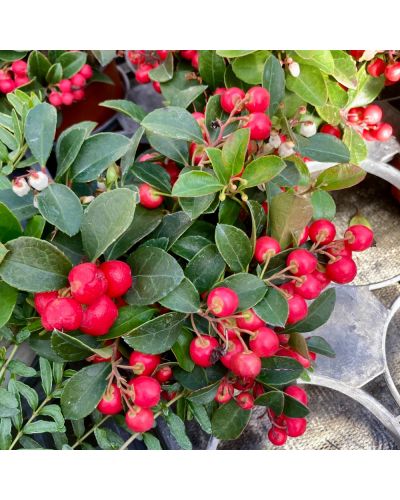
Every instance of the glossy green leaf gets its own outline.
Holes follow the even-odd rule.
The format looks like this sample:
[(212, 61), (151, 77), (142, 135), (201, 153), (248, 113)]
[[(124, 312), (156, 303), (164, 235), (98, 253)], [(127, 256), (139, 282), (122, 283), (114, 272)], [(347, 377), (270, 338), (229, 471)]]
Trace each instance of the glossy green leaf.
[(148, 131), (167, 137), (174, 139), (179, 139), (201, 143), (203, 142), (202, 134), (199, 126), (197, 122), (189, 112), (181, 108), (170, 106), (172, 107), (160, 108), (155, 110), (148, 114), (142, 121), (142, 126)]
[(338, 50), (332, 50), (331, 53), (334, 60), (334, 68), (333, 75), (336, 80), (350, 89), (356, 88), (357, 84), (356, 64), (354, 59), (351, 55), (344, 51)]
[(309, 409), (298, 400), (290, 396), (285, 394), (285, 400), (284, 407), (283, 411), (284, 415), (290, 418), (303, 418), (309, 414)]
[(275, 390), (271, 391), (265, 393), (261, 395), (255, 400), (255, 404), (259, 406), (264, 406), (269, 408), (277, 415), (281, 415), (282, 411), (283, 411), (285, 398), (284, 397), (284, 392)]
[(46, 223), (45, 219), (40, 215), (35, 215), (28, 221), (25, 227), (24, 234), (24, 236), (29, 236), (34, 237), (40, 239), (43, 233), (44, 228)]
[(101, 106), (113, 109), (127, 116), (137, 123), (139, 123), (143, 120), (147, 113), (138, 105), (131, 101), (123, 99), (117, 99), (115, 100), (107, 100), (100, 103)]
[(146, 306), (130, 306), (130, 305), (119, 308), (117, 319), (107, 334), (101, 337), (101, 340), (105, 340), (118, 338), (131, 332), (141, 325), (151, 320), (157, 312), (157, 309)]
[(27, 61), (28, 65), (27, 69), (28, 71), (28, 76), (31, 80), (36, 79), (40, 83), (44, 85), (46, 84), (46, 77), (47, 73), (50, 68), (51, 64), (47, 58), (42, 52), (34, 50), (30, 54)]
[(223, 58), (217, 55), (216, 51), (212, 50), (200, 50), (199, 53), (199, 72), (202, 79), (213, 89), (224, 86), (225, 63)]
[(250, 241), (246, 234), (240, 229), (233, 226), (222, 224), (217, 224), (215, 234), (215, 239), (218, 250), (230, 268), (234, 272), (240, 272), (246, 270), (252, 258), (253, 254), (252, 246)]
[(184, 197), (195, 197), (207, 195), (221, 190), (223, 186), (214, 175), (206, 172), (197, 170), (198, 171), (191, 171), (181, 174), (178, 179), (173, 188), (172, 193), (173, 196)]
[(63, 71), (63, 77), (69, 79), (78, 72), (86, 62), (87, 55), (85, 52), (77, 51), (69, 51), (64, 53), (56, 60), (61, 64)]
[(217, 286), (225, 286), (235, 291), (239, 298), (239, 310), (246, 310), (256, 305), (264, 296), (267, 290), (265, 283), (256, 276), (248, 273), (239, 273), (230, 276), (217, 284)]
[(47, 221), (55, 226), (63, 232), (71, 236), (75, 235), (79, 232), (83, 215), (83, 210), (79, 199), (73, 191), (65, 185), (55, 183), (50, 185), (37, 196), (37, 201), (38, 209), (41, 214)]
[(213, 193), (208, 195), (191, 198), (180, 198), (179, 201), (180, 204), (185, 213), (193, 220), (197, 218), (202, 214), (206, 212), (213, 203), (215, 199), (215, 194)]
[(210, 244), (212, 242), (208, 239), (201, 236), (192, 235), (194, 236), (185, 236), (179, 239), (171, 248), (172, 252), (183, 258), (187, 260), (191, 260), (202, 248)]
[(153, 247), (141, 247), (129, 256), (128, 262), (132, 269), (133, 286), (127, 293), (125, 298), (130, 305), (147, 305), (157, 302), (168, 294), (180, 284), (184, 276), (182, 269), (174, 258), (162, 249)]
[(22, 228), (20, 223), (16, 217), (13, 213), (5, 204), (0, 202), (0, 242), (5, 243), (10, 240), (14, 239), (22, 235)]
[(65, 385), (61, 398), (61, 406), (64, 417), (71, 420), (77, 420), (85, 417), (91, 413), (96, 407), (105, 392), (107, 385), (107, 377), (110, 373), (111, 367), (109, 363), (97, 363), (86, 367), (77, 372)]
[(176, 311), (184, 313), (196, 313), (200, 307), (200, 298), (197, 290), (188, 278), (184, 277), (180, 284), (171, 292), (159, 301), (161, 305), (173, 311)]
[(285, 162), (279, 157), (271, 155), (268, 156), (260, 157), (254, 160), (247, 165), (241, 178), (247, 182), (244, 186), (246, 189), (252, 187), (268, 182), (280, 173), (286, 166)]
[(171, 411), (169, 411), (165, 418), (170, 431), (173, 436), (176, 440), (180, 448), (186, 450), (191, 450), (192, 446), (191, 442), (186, 433), (185, 425), (181, 418), (177, 415)]
[(55, 353), (66, 361), (79, 361), (93, 354), (97, 354), (99, 356), (107, 359), (111, 356), (112, 352), (111, 348), (107, 347), (103, 347), (98, 343), (96, 339), (93, 339), (83, 334), (69, 334), (56, 330), (52, 333), (51, 342), (51, 346)]
[(215, 437), (222, 440), (230, 440), (237, 439), (243, 431), (249, 421), (251, 413), (249, 410), (243, 410), (233, 399), (227, 403), (219, 407), (214, 413), (212, 419), (212, 432)]
[(336, 205), (334, 200), (330, 194), (326, 191), (314, 191), (311, 196), (311, 201), (313, 208), (313, 219), (315, 220), (324, 219), (333, 220), (336, 214)]
[(146, 135), (148, 140), (152, 148), (169, 158), (177, 162), (182, 164), (187, 165), (188, 159), (188, 145), (187, 141), (183, 140), (173, 139), (167, 138), (157, 134), (152, 133), (147, 130)]
[(5, 257), (0, 267), (0, 276), (6, 283), (20, 290), (35, 292), (60, 289), (66, 285), (66, 278), (71, 268), (71, 264), (64, 254), (53, 245), (48, 242), (29, 237), (21, 237), (7, 243), (6, 248), (10, 251)]
[(232, 68), (235, 75), (240, 79), (247, 83), (252, 84), (259, 84), (262, 82), (264, 65), (266, 60), (271, 53), (268, 51), (260, 50), (244, 56), (235, 59), (232, 64)]
[(315, 299), (309, 307), (307, 316), (305, 319), (294, 324), (285, 329), (285, 333), (298, 332), (306, 332), (313, 331), (327, 322), (334, 308), (336, 299), (336, 292), (334, 288), (329, 288), (322, 293), (317, 299)]
[(295, 51), (306, 64), (317, 67), (325, 73), (332, 74), (334, 71), (335, 66), (334, 59), (330, 50), (297, 50)]
[(157, 317), (138, 327), (131, 333), (123, 337), (126, 343), (131, 347), (142, 352), (153, 354), (160, 354), (170, 349), (176, 342), (181, 332), (182, 324), (185, 318), (184, 314), (176, 312), (171, 312)]
[(174, 70), (174, 62), (173, 53), (169, 52), (166, 58), (163, 63), (152, 69), (149, 73), (151, 80), (159, 82), (165, 82), (171, 80), (173, 76)]
[(351, 163), (358, 165), (367, 158), (368, 151), (367, 146), (364, 140), (360, 134), (352, 127), (346, 127), (344, 131), (343, 137), (343, 141), (349, 149), (350, 153), (350, 159)]
[(25, 139), (33, 155), (42, 167), (45, 165), (49, 157), (52, 148), (55, 135), (57, 116), (56, 108), (47, 103), (40, 103), (29, 111), (26, 118), (25, 129)]
[(196, 404), (205, 404), (209, 403), (214, 400), (218, 388), (220, 384), (220, 380), (207, 386), (192, 392), (187, 397), (188, 400)]
[(301, 64), (300, 67), (300, 74), (297, 78), (289, 74), (286, 79), (286, 87), (308, 103), (315, 106), (323, 106), (327, 101), (328, 95), (325, 80), (319, 69), (309, 65)]
[(171, 186), (170, 177), (166, 170), (162, 166), (155, 163), (149, 162), (138, 162), (133, 164), (131, 171), (137, 179), (143, 182), (148, 184), (158, 190), (162, 192), (169, 193), (171, 192)]
[(89, 206), (84, 213), (81, 228), (83, 245), (87, 254), (90, 259), (95, 260), (128, 229), (133, 220), (135, 209), (135, 202), (132, 190), (121, 188), (106, 192), (97, 197)]
[(231, 176), (238, 175), (243, 169), (250, 136), (248, 129), (240, 129), (230, 134), (224, 144), (222, 150), (222, 161), (226, 170), (231, 174), (224, 180), (227, 182)]
[(18, 292), (19, 291), (4, 282), (0, 281), (0, 298), (1, 296), (0, 305), (0, 327), (4, 326), (10, 318), (15, 306), (17, 298)]
[(106, 132), (93, 135), (85, 140), (74, 161), (71, 167), (72, 178), (77, 182), (85, 182), (95, 180), (105, 169), (123, 156), (128, 149), (130, 144), (127, 138), (120, 134)]
[(209, 290), (218, 279), (224, 270), (225, 268), (225, 263), (218, 251), (216, 245), (211, 244), (204, 247), (191, 259), (186, 267), (185, 272), (186, 277), (191, 281), (200, 293)]
[(312, 336), (307, 339), (307, 344), (309, 351), (322, 355), (333, 358), (336, 356), (335, 352), (329, 344), (323, 337), (317, 336)]
[(170, 106), (176, 106), (182, 108), (186, 108), (196, 100), (200, 96), (204, 93), (207, 88), (207, 85), (195, 85), (185, 89), (176, 91), (176, 92), (170, 101)]
[(274, 55), (270, 55), (266, 61), (263, 69), (262, 86), (268, 90), (270, 94), (270, 102), (268, 110), (268, 115), (273, 116), (276, 112), (280, 103), (282, 102), (285, 95), (285, 74), (280, 62)]
[(293, 358), (276, 356), (262, 359), (262, 368), (261, 372), (257, 378), (258, 381), (264, 384), (275, 386), (287, 385), (295, 381), (300, 376), (303, 371), (303, 368), (301, 364)]
[(288, 316), (288, 303), (282, 293), (273, 288), (269, 288), (263, 299), (254, 306), (254, 310), (258, 316), (271, 326), (280, 327), (284, 327)]
[(46, 75), (46, 79), (48, 83), (53, 84), (57, 84), (62, 79), (63, 75), (63, 69), (60, 63), (54, 63), (49, 69)]
[(337, 165), (324, 170), (317, 178), (316, 183), (316, 187), (327, 191), (339, 190), (351, 187), (361, 182), (366, 176), (366, 171), (355, 165), (350, 164), (348, 165)]
[(43, 358), (39, 358), (40, 373), (41, 381), (43, 389), (47, 397), (51, 394), (53, 382), (52, 377), (52, 371), (50, 363), (47, 359)]
[(191, 340), (192, 342), (193, 337), (192, 333), (188, 330), (186, 328), (182, 327), (179, 335), (176, 341), (171, 348), (172, 351), (177, 361), (179, 366), (184, 370), (188, 372), (192, 371), (195, 365), (191, 358), (189, 351)]
[(339, 139), (329, 134), (318, 133), (308, 139), (303, 138), (297, 145), (297, 148), (301, 155), (306, 156), (316, 161), (325, 162), (329, 162), (346, 163), (350, 161), (350, 153), (348, 147)]

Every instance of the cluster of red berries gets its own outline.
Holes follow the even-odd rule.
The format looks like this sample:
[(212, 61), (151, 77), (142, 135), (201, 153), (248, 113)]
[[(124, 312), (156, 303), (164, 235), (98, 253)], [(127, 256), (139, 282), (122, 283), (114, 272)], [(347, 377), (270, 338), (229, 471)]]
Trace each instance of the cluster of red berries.
[(63, 105), (68, 106), (76, 102), (83, 100), (85, 96), (84, 88), (87, 84), (87, 80), (93, 76), (93, 70), (89, 64), (85, 64), (75, 75), (68, 79), (63, 79), (54, 86), (52, 88), (48, 97), (49, 103), (56, 107), (60, 107)]
[(0, 92), (6, 94), (13, 91), (14, 89), (24, 85), (30, 81), (27, 72), (27, 63), (22, 60), (17, 60), (19, 61), (14, 61), (9, 69), (0, 70)]
[[(173, 372), (170, 366), (166, 364), (160, 366), (161, 360), (159, 355), (148, 354), (137, 351), (133, 351), (130, 356), (129, 361), (129, 366), (124, 368), (130, 369), (135, 376), (128, 381), (121, 377), (117, 378), (117, 383), (113, 383), (111, 378), (107, 389), (97, 407), (100, 412), (106, 415), (114, 415), (124, 410), (123, 401), (128, 409), (125, 415), (126, 426), (135, 432), (145, 432), (151, 429), (154, 423), (154, 414), (152, 409), (160, 403), (160, 398), (170, 399), (169, 394), (162, 390), (161, 384), (164, 384), (172, 378)], [(104, 359), (101, 361), (108, 361)]]
[(122, 261), (115, 260), (105, 262), (98, 266), (93, 263), (85, 263), (75, 266), (70, 272), (68, 276), (70, 287), (61, 290), (37, 293), (34, 298), (35, 307), (41, 317), (43, 327), (48, 331), (58, 330), (67, 331), (79, 330), (88, 335), (99, 336), (107, 334), (118, 316), (118, 308), (116, 304), (121, 296), (125, 294), (132, 284), (132, 277), (130, 267)]
[(365, 107), (357, 107), (349, 109), (347, 116), (347, 120), (348, 124), (355, 127), (360, 130), (364, 138), (369, 141), (377, 140), (383, 142), (389, 140), (393, 132), (392, 126), (388, 123), (382, 122), (382, 110), (377, 104), (371, 104)]
[[(371, 76), (376, 78), (382, 75), (386, 76), (385, 77), (385, 86), (389, 86), (394, 84), (400, 81), (400, 62), (394, 60), (394, 59), (391, 53), (395, 51), (389, 51), (389, 59), (387, 63), (385, 60), (385, 56), (384, 54), (379, 57), (375, 57), (368, 63), (367, 67), (367, 71)], [(354, 59), (359, 60), (364, 54), (365, 50), (351, 50), (350, 52)]]
[[(167, 58), (169, 51), (165, 50), (146, 51), (144, 50), (131, 50), (127, 54), (130, 62), (136, 67), (135, 74), (136, 81), (141, 84), (146, 84), (151, 82), (149, 72), (155, 68)], [(159, 93), (161, 92), (160, 83), (155, 81), (152, 84), (154, 89)]]

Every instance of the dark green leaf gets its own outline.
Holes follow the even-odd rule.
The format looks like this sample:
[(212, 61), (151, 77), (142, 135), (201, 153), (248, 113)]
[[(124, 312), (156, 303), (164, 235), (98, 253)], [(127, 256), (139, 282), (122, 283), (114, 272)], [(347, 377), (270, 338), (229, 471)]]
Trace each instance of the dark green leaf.
[(205, 82), (213, 89), (224, 86), (225, 63), (223, 58), (217, 55), (215, 51), (211, 50), (200, 50), (199, 53), (199, 71), (200, 75)]
[(54, 63), (49, 69), (46, 75), (46, 79), (48, 83), (53, 84), (57, 84), (63, 77), (63, 69), (60, 63)]
[(220, 380), (207, 386), (194, 391), (186, 398), (190, 401), (196, 404), (205, 404), (209, 403), (214, 400), (218, 388), (220, 384)]
[(160, 300), (177, 287), (184, 277), (182, 269), (174, 258), (162, 249), (151, 247), (142, 247), (129, 256), (128, 262), (132, 269), (132, 274), (134, 285), (126, 294), (126, 298), (127, 302), (133, 305), (146, 305), (151, 304)]
[(273, 116), (277, 110), (279, 105), (283, 100), (285, 93), (285, 74), (280, 62), (275, 56), (271, 55), (266, 60), (263, 71), (262, 86), (268, 90), (270, 94), (270, 102), (268, 110), (268, 115)]
[(207, 88), (207, 86), (203, 85), (195, 85), (185, 89), (177, 91), (172, 98), (170, 102), (171, 106), (176, 106), (182, 108), (187, 108), (191, 104), (201, 95), (202, 95)]
[(42, 167), (46, 164), (52, 148), (55, 135), (57, 116), (56, 108), (47, 103), (40, 103), (28, 112), (26, 119), (25, 130), (25, 139), (33, 155)]
[(15, 306), (18, 294), (18, 290), (1, 281), (0, 282), (0, 298), (1, 296), (0, 305), (0, 327), (4, 326), (10, 318)]
[(318, 298), (314, 300), (309, 308), (307, 317), (303, 320), (288, 327), (285, 331), (285, 333), (296, 332), (307, 332), (312, 331), (321, 326), (328, 320), (335, 306), (336, 293), (334, 288), (329, 288), (322, 293)]
[(285, 398), (284, 409), (283, 411), (284, 415), (290, 418), (303, 418), (309, 414), (308, 408), (296, 399), (292, 397), (285, 394)]
[(133, 102), (128, 100), (118, 99), (116, 100), (107, 100), (100, 103), (101, 106), (113, 109), (127, 116), (137, 123), (139, 123), (143, 120), (147, 113), (139, 106)]
[(190, 171), (180, 175), (172, 190), (173, 196), (184, 197), (195, 197), (207, 195), (221, 190), (223, 186), (214, 175), (203, 171)]
[(332, 162), (345, 163), (350, 161), (350, 153), (348, 147), (339, 139), (329, 134), (318, 133), (308, 139), (303, 138), (298, 144), (297, 148), (301, 155), (306, 156), (316, 161), (325, 162)]
[(317, 336), (313, 336), (307, 339), (307, 343), (308, 349), (312, 352), (323, 355), (329, 357), (334, 358), (336, 355), (334, 351), (327, 341), (323, 337)]
[(289, 74), (286, 79), (286, 84), (287, 88), (312, 105), (317, 106), (323, 106), (327, 101), (328, 96), (327, 89), (324, 77), (319, 69), (309, 65), (301, 64), (300, 67), (300, 74), (297, 78)]
[(143, 440), (148, 450), (162, 450), (162, 448), (159, 440), (153, 435), (148, 432), (142, 434)]
[(135, 200), (132, 191), (124, 188), (120, 188), (102, 194), (93, 201), (86, 210), (84, 214), (81, 228), (83, 245), (89, 258), (95, 260), (128, 229), (133, 220), (135, 209)]
[(156, 134), (174, 139), (179, 139), (196, 142), (201, 144), (203, 141), (201, 130), (197, 122), (189, 112), (181, 108), (173, 106), (169, 107), (157, 109), (148, 114), (142, 121), (142, 126), (147, 130)]
[(232, 68), (235, 75), (240, 79), (247, 83), (252, 84), (259, 84), (262, 82), (263, 74), (263, 70), (266, 59), (269, 57), (270, 53), (269, 51), (261, 51), (256, 51), (244, 56), (235, 59), (232, 64)]
[(189, 402), (189, 407), (194, 417), (197, 421), (202, 429), (202, 430), (208, 434), (212, 434), (212, 428), (210, 419), (206, 410), (204, 406), (196, 404), (192, 403), (194, 402)]
[(186, 165), (188, 161), (188, 144), (186, 140), (173, 139), (164, 137), (160, 135), (152, 133), (148, 131), (146, 133), (148, 141), (152, 148), (169, 158), (179, 163)]
[(85, 52), (75, 51), (64, 52), (59, 58), (58, 56), (58, 61), (61, 65), (63, 70), (63, 78), (70, 78), (78, 72), (86, 62), (87, 56)]
[(215, 239), (218, 250), (230, 268), (234, 272), (240, 272), (246, 270), (253, 256), (252, 246), (248, 237), (242, 230), (233, 226), (222, 224), (217, 224), (215, 234)]
[(174, 368), (174, 375), (176, 379), (182, 386), (192, 391), (208, 386), (215, 382), (220, 381), (226, 373), (226, 369), (219, 364), (218, 364), (206, 369), (202, 368), (197, 365), (194, 368), (191, 372), (185, 371), (178, 367)]
[(189, 262), (185, 270), (185, 274), (195, 286), (200, 293), (209, 290), (218, 279), (224, 270), (225, 268), (225, 263), (218, 251), (216, 245), (211, 244), (202, 248)]
[(16, 387), (20, 395), (25, 399), (32, 410), (36, 410), (39, 404), (39, 397), (35, 390), (29, 386), (20, 381), (16, 380)]
[(224, 144), (222, 150), (222, 160), (226, 170), (231, 174), (224, 180), (227, 182), (231, 176), (239, 174), (243, 170), (250, 135), (248, 129), (240, 129), (230, 134)]
[(192, 445), (186, 433), (185, 427), (184, 423), (181, 418), (171, 411), (169, 411), (165, 418), (169, 428), (172, 434), (175, 438), (179, 446), (183, 449), (188, 450), (192, 450)]
[(30, 53), (28, 60), (28, 75), (31, 80), (35, 79), (39, 82), (44, 85), (46, 84), (46, 76), (49, 69), (51, 65), (48, 59), (40, 52), (35, 50)]
[(222, 440), (230, 440), (237, 439), (243, 431), (250, 419), (251, 411), (242, 409), (233, 399), (217, 409), (213, 415), (212, 420), (212, 432), (215, 437)]
[(265, 406), (269, 408), (277, 415), (281, 415), (284, 407), (284, 392), (275, 390), (264, 393), (255, 400), (255, 404), (261, 406)]
[(164, 352), (171, 348), (177, 340), (181, 332), (181, 327), (186, 315), (176, 312), (171, 312), (155, 318), (140, 326), (128, 335), (123, 337), (126, 343), (131, 347), (142, 352), (153, 354), (159, 354)]
[(118, 338), (123, 335), (125, 335), (134, 330), (139, 326), (147, 322), (153, 318), (157, 311), (156, 309), (145, 306), (125, 306), (120, 308), (117, 320), (114, 323), (112, 327), (107, 334), (100, 338), (103, 340)]
[(254, 306), (254, 310), (258, 316), (271, 326), (280, 327), (284, 327), (288, 316), (288, 303), (282, 293), (273, 288), (269, 288), (264, 298)]
[(181, 327), (181, 332), (177, 340), (174, 344), (171, 349), (174, 354), (179, 365), (182, 369), (188, 372), (192, 371), (195, 365), (190, 356), (189, 351), (189, 347), (192, 340), (194, 336), (186, 329)]
[(192, 198), (180, 198), (179, 202), (183, 210), (187, 213), (189, 217), (193, 220), (197, 218), (202, 214), (206, 212), (213, 203), (215, 199), (215, 194), (213, 193), (208, 195)]
[(343, 142), (348, 148), (350, 152), (350, 161), (355, 164), (358, 165), (364, 160), (366, 159), (368, 153), (367, 146), (364, 140), (360, 134), (352, 127), (345, 127), (343, 138)]
[(152, 186), (158, 190), (162, 192), (169, 193), (171, 192), (171, 187), (170, 176), (162, 166), (155, 163), (147, 162), (139, 162), (133, 164), (131, 171), (139, 180)]
[(239, 298), (239, 310), (245, 310), (251, 308), (263, 298), (267, 290), (265, 283), (256, 276), (246, 273), (237, 273), (239, 274), (232, 275), (217, 284), (217, 286), (225, 286), (230, 288), (236, 292)]
[(351, 187), (361, 182), (366, 177), (366, 171), (355, 165), (350, 164), (348, 165), (335, 165), (323, 171), (317, 178), (315, 187), (328, 191), (338, 190)]
[(294, 381), (301, 375), (303, 368), (301, 364), (293, 358), (275, 356), (262, 359), (262, 369), (260, 374), (257, 378), (258, 381), (264, 384), (275, 386), (286, 385)]
[(149, 73), (151, 80), (159, 82), (165, 82), (171, 80), (173, 76), (174, 70), (174, 62), (173, 53), (169, 52), (166, 58), (163, 63), (151, 70)]
[(86, 417), (94, 410), (105, 392), (107, 385), (107, 377), (111, 369), (110, 363), (98, 363), (86, 367), (77, 372), (66, 384), (61, 397), (61, 407), (65, 418), (75, 420)]
[(10, 285), (21, 290), (35, 292), (50, 290), (55, 290), (65, 286), (68, 273), (71, 268), (71, 264), (65, 256), (54, 246), (48, 242), (29, 237), (21, 237), (9, 242), (5, 245), (9, 251), (5, 257), (0, 267), (0, 275), (3, 280)]
[(311, 196), (311, 201), (313, 208), (313, 219), (315, 220), (324, 219), (333, 220), (335, 216), (336, 212), (336, 206), (335, 202), (330, 194), (326, 191), (314, 191)]
[(45, 219), (40, 215), (35, 215), (28, 221), (25, 227), (24, 234), (24, 236), (29, 236), (40, 239), (43, 233), (44, 228), (46, 223)]
[(96, 428), (94, 432), (97, 442), (99, 446), (102, 450), (117, 450), (123, 445), (124, 441), (121, 437), (110, 429), (104, 428)]
[(247, 165), (241, 179), (246, 180), (245, 189), (252, 187), (268, 182), (280, 173), (286, 166), (285, 162), (277, 156), (269, 155), (270, 156), (260, 157), (253, 161)]
[(73, 191), (63, 184), (57, 184), (55, 183), (50, 185), (37, 196), (37, 200), (38, 208), (42, 216), (49, 222), (68, 235), (72, 236), (78, 233), (80, 228), (83, 214), (83, 210), (79, 199)]
[(196, 313), (200, 307), (200, 300), (198, 292), (194, 286), (188, 278), (184, 277), (180, 284), (171, 292), (158, 302), (162, 305), (171, 310), (186, 313)]
[(153, 234), (154, 238), (159, 238), (164, 237), (168, 238), (169, 246), (172, 246), (179, 237), (192, 225), (192, 221), (186, 212), (178, 211), (173, 213), (165, 215), (163, 219), (161, 224), (157, 227)]

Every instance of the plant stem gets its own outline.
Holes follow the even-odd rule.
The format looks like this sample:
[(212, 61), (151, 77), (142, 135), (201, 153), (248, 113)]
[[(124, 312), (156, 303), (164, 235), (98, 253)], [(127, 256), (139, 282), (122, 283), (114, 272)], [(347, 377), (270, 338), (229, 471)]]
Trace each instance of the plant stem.
[(18, 433), (9, 448), (9, 450), (12, 450), (24, 433), (24, 428), (36, 418), (40, 413), (40, 412), (45, 405), (53, 398), (52, 394), (51, 394), (45, 398), (38, 408), (34, 411), (29, 419), (26, 423)]
[(85, 441), (87, 437), (91, 434), (98, 428), (107, 420), (110, 418), (110, 415), (106, 415), (105, 417), (96, 424), (85, 434), (75, 442), (72, 446), (73, 450), (74, 449), (78, 446), (84, 441)]
[(9, 364), (15, 355), (19, 347), (19, 344), (15, 344), (10, 353), (7, 359), (2, 367), (0, 371), (0, 386), (2, 385), (4, 377), (5, 377), (5, 373)]
[[(127, 448), (140, 434), (141, 433), (134, 433), (129, 439), (125, 441), (123, 445), (119, 448), (119, 450), (123, 450)], [(184, 395), (184, 392), (182, 392), (166, 404), (166, 407), (169, 407)], [(160, 410), (154, 415), (154, 419), (156, 419), (161, 415), (162, 411)]]

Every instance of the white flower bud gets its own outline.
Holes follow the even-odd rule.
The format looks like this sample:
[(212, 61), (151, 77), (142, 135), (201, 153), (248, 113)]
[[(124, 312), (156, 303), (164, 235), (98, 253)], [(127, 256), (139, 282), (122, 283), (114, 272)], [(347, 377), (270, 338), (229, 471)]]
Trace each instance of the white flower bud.
[(20, 197), (22, 197), (26, 195), (30, 192), (30, 188), (28, 184), (24, 178), (17, 178), (12, 181), (12, 189), (14, 193)]
[(103, 182), (97, 182), (97, 190), (102, 191), (106, 191), (106, 184)]
[(33, 199), (33, 206), (36, 208), (38, 208), (38, 205), (37, 196), (34, 196)]
[(312, 136), (316, 134), (317, 130), (315, 122), (311, 121), (307, 121), (307, 122), (302, 123), (300, 127), (300, 134), (307, 138)]
[(279, 135), (280, 134), (274, 134), (276, 135), (271, 135), (268, 142), (274, 148), (278, 148), (281, 144), (281, 139)]
[(288, 157), (294, 154), (294, 150), (292, 146), (293, 143), (289, 142), (285, 142), (280, 145), (278, 150), (279, 156), (283, 158)]
[(288, 65), (288, 69), (291, 75), (296, 78), (300, 75), (300, 67), (298, 63), (294, 61)]
[(39, 191), (41, 191), (47, 187), (49, 182), (48, 176), (43, 172), (41, 171), (32, 171), (32, 172), (28, 178), (28, 181), (31, 187)]
[(87, 204), (91, 203), (94, 199), (94, 196), (84, 196), (80, 198), (81, 203), (83, 204)]

